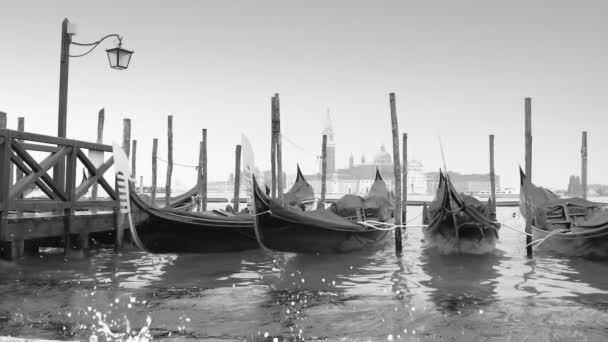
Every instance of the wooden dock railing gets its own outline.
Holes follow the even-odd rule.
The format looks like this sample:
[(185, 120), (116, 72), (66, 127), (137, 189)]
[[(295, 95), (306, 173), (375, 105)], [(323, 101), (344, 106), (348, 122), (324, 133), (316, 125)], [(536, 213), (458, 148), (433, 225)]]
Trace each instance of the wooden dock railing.
[[(113, 165), (112, 146), (6, 129), (0, 129), (0, 253), (9, 258), (17, 257), (23, 254), (24, 241), (58, 236), (62, 237), (67, 251), (71, 247), (70, 235), (78, 234), (81, 246), (88, 247), (88, 233), (113, 230), (116, 225), (114, 212), (119, 205), (115, 189), (105, 180), (104, 175)], [(94, 184), (101, 186), (108, 195), (110, 199), (83, 198)], [(49, 170), (63, 162), (66, 163), (65, 180), (55, 180), (49, 174)], [(84, 151), (109, 152), (109, 158), (97, 166)], [(23, 198), (22, 194), (36, 185), (46, 195), (47, 199)], [(79, 161), (90, 177), (81, 183), (77, 184), (77, 165)], [(97, 210), (106, 209), (106, 214), (75, 215), (75, 210)], [(24, 175), (13, 182), (12, 172), (13, 167)], [(42, 160), (36, 160), (34, 155), (40, 152), (51, 153)], [(12, 215), (13, 210), (20, 215)], [(65, 188), (60, 185), (65, 183)]]

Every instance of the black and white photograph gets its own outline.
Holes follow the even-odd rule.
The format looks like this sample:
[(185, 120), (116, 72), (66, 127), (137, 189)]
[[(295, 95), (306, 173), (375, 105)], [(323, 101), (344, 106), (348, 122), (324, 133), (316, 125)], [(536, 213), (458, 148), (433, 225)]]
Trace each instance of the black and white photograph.
[(596, 0), (484, 0), (324, 0), (297, 1), (159, 0), (0, 0), (0, 342), (145, 342), (149, 341), (262, 342), (335, 342), (608, 341), (608, 2)]

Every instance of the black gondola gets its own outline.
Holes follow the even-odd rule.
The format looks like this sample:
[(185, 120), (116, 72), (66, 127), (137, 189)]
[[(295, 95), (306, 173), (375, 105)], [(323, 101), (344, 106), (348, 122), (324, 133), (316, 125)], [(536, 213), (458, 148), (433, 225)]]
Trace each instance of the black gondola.
[[(258, 186), (254, 176), (253, 182), (254, 212), (255, 210), (254, 228), (259, 244), (266, 249), (285, 252), (308, 253), (342, 253), (376, 246), (385, 241), (391, 236), (390, 231), (381, 229), (388, 227), (386, 223), (376, 223), (378, 228), (373, 228), (368, 224), (350, 220), (331, 211), (323, 208), (310, 211), (304, 211), (284, 205), (275, 200), (270, 199)], [(378, 209), (380, 213), (386, 215), (385, 211), (391, 210), (388, 199), (385, 199), (384, 205)], [(370, 203), (380, 203), (380, 199), (372, 199)], [(361, 202), (366, 202), (363, 198), (359, 197)]]
[(561, 198), (556, 194), (547, 189), (532, 184), (526, 192), (524, 171), (520, 170), (520, 212), (526, 218), (526, 193), (530, 201), (532, 224), (532, 232), (536, 247), (540, 250), (567, 256), (583, 257), (593, 259), (608, 259), (608, 211), (606, 203), (598, 203), (575, 197), (571, 198)]
[(151, 207), (140, 198), (133, 190), (130, 195), (133, 226), (141, 243), (146, 251), (157, 253), (206, 253), (239, 251), (258, 248), (253, 227), (253, 217), (247, 214), (228, 216), (224, 216), (208, 213), (185, 212), (173, 209)]
[(438, 188), (434, 199), (427, 210), (423, 215), (423, 224), (426, 225), (423, 229), (426, 243), (432, 247), (437, 247), (441, 253), (462, 253), (479, 254), (492, 252), (495, 248), (500, 225), (495, 219), (491, 208), (482, 203), (474, 197), (458, 193), (454, 187), (448, 175), (440, 171)]

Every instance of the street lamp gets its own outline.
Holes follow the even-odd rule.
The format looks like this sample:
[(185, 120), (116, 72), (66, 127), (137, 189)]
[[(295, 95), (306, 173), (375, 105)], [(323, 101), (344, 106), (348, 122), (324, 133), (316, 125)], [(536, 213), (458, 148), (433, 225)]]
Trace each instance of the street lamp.
[[(111, 68), (120, 70), (124, 70), (128, 67), (133, 51), (126, 50), (122, 48), (122, 37), (117, 34), (111, 34), (91, 43), (78, 43), (72, 41), (72, 37), (75, 33), (72, 26), (67, 18), (62, 21), (61, 44), (60, 67), (59, 101), (58, 116), (58, 137), (62, 138), (66, 138), (67, 110), (68, 80), (69, 64), (69, 58), (82, 57), (90, 53), (102, 42), (108, 38), (113, 37), (118, 39), (118, 46), (114, 48), (106, 50)], [(54, 179), (59, 189), (64, 189), (65, 177), (65, 163), (60, 161), (54, 168)], [(72, 44), (79, 46), (88, 46), (92, 48), (80, 55), (70, 55), (70, 45)]]

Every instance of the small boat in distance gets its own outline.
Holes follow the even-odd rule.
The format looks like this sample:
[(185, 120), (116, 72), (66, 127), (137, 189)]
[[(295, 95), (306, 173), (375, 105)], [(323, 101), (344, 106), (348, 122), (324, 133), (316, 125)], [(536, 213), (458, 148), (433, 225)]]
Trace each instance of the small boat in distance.
[(448, 175), (440, 171), (439, 183), (434, 200), (423, 214), (423, 230), (426, 243), (432, 247), (437, 247), (440, 252), (446, 254), (457, 253), (482, 254), (494, 251), (500, 225), (493, 217), (494, 215), (490, 206), (487, 206), (472, 196), (459, 194), (453, 185)]
[(580, 198), (561, 198), (550, 190), (532, 184), (530, 189), (525, 188), (525, 173), (520, 169), (520, 213), (527, 218), (526, 205), (526, 194), (528, 194), (530, 202), (532, 223), (532, 230), (535, 247), (539, 250), (569, 256), (582, 257), (592, 259), (608, 259), (608, 204), (593, 202)]
[[(377, 246), (386, 241), (388, 237), (392, 236), (390, 229), (393, 225), (387, 221), (391, 220), (392, 208), (388, 198), (364, 198), (353, 195), (346, 195), (348, 203), (337, 207), (346, 210), (351, 209), (353, 203), (359, 207), (358, 215), (351, 217), (340, 216), (340, 211), (336, 212), (321, 207), (311, 211), (307, 211), (283, 204), (276, 200), (270, 199), (259, 187), (254, 176), (253, 181), (254, 210), (255, 220), (254, 229), (259, 243), (264, 248), (276, 251), (302, 253), (343, 253)], [(368, 223), (363, 218), (365, 209), (374, 209), (380, 217), (368, 217)]]

